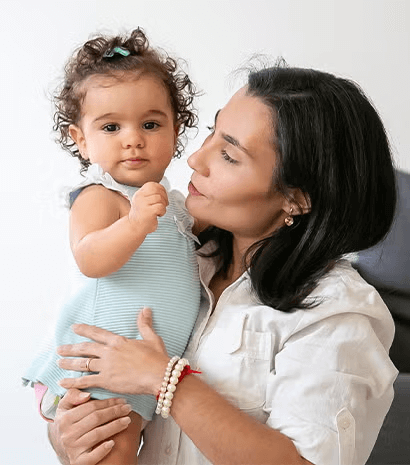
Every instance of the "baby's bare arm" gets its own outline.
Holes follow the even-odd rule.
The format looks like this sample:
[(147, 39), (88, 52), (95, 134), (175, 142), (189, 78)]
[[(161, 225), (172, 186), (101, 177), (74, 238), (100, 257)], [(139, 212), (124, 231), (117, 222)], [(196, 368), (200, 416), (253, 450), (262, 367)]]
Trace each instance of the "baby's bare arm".
[[(81, 272), (87, 276), (95, 278), (106, 276), (116, 271), (124, 265), (144, 240), (147, 234), (156, 230), (157, 218), (165, 213), (167, 198), (159, 198), (148, 189), (141, 188), (133, 199), (131, 209), (128, 202), (118, 193), (111, 191), (100, 185), (93, 185), (83, 190), (74, 203), (71, 210), (70, 225), (70, 241), (73, 254)], [(134, 207), (134, 203), (138, 205), (137, 212)], [(148, 196), (143, 195), (148, 190)]]

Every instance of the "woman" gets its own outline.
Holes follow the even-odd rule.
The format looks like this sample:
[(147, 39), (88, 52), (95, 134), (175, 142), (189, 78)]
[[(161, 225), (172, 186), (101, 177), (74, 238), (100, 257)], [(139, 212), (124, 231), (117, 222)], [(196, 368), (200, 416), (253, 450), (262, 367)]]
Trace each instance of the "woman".
[[(188, 159), (193, 172), (186, 204), (189, 211), (201, 224), (212, 224), (201, 233), (200, 268), (204, 288), (201, 311), (185, 355), (191, 366), (203, 374), (186, 376), (177, 386), (170, 411), (172, 419), (157, 418), (146, 427), (139, 464), (273, 464), (358, 465), (366, 462), (392, 399), (396, 370), (387, 356), (394, 330), (392, 319), (378, 294), (342, 259), (342, 255), (372, 246), (384, 237), (392, 222), (396, 198), (394, 172), (387, 138), (378, 114), (355, 83), (318, 71), (278, 66), (250, 73), (247, 84), (216, 115), (215, 126), (201, 148)], [(144, 341), (132, 341), (84, 324), (74, 328), (77, 333), (97, 342), (59, 348), (63, 358), (60, 367), (86, 372), (86, 366), (97, 374), (62, 381), (63, 388), (103, 387), (119, 393), (158, 394), (169, 358), (159, 337), (151, 329), (151, 312), (143, 310), (137, 319)], [(127, 427), (127, 408), (119, 400), (84, 402), (79, 391), (72, 388), (60, 403), (55, 422), (50, 428), (50, 437), (59, 455), (69, 464), (96, 464), (112, 448), (111, 436)]]

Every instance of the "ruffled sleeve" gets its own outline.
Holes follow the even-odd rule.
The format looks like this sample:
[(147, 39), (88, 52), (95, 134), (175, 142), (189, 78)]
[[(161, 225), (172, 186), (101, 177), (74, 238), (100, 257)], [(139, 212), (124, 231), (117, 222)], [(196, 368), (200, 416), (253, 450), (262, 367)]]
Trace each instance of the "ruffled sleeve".
[(190, 215), (185, 206), (185, 197), (181, 192), (176, 190), (171, 190), (169, 194), (175, 207), (175, 211), (174, 220), (179, 232), (185, 236), (189, 237), (195, 242), (200, 245), (198, 238), (194, 235), (192, 231), (194, 224), (194, 218)]
[(92, 185), (99, 184), (111, 190), (116, 191), (122, 194), (131, 202), (132, 195), (136, 190), (136, 188), (123, 185), (115, 181), (109, 173), (103, 171), (100, 165), (96, 164), (92, 164), (88, 169), (85, 175), (85, 179), (75, 187), (69, 190), (66, 196), (66, 207), (71, 208), (74, 202), (82, 190), (86, 187)]

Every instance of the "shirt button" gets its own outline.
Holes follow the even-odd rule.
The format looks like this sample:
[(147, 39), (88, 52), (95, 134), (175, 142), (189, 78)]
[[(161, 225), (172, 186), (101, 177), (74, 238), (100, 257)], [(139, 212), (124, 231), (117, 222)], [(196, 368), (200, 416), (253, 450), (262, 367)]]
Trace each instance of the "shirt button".
[(171, 446), (169, 443), (165, 450), (166, 455), (170, 455), (172, 450)]
[(346, 418), (341, 420), (340, 425), (343, 429), (347, 429), (349, 428), (351, 423), (349, 419)]

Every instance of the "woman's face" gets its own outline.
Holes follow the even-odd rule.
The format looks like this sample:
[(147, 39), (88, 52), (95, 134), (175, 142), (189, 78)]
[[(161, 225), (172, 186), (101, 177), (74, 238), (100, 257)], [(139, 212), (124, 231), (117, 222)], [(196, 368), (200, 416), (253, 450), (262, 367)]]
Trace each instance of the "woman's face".
[(212, 132), (206, 139), (201, 148), (188, 158), (188, 164), (194, 171), (188, 188), (189, 192), (186, 203), (189, 212), (202, 223), (207, 223), (232, 232), (235, 236), (255, 240), (268, 235), (273, 231), (284, 224), (284, 219), (287, 215), (283, 208), (287, 208), (287, 203), (283, 196), (272, 188), (273, 171), (276, 165), (276, 157), (273, 145), (272, 117), (269, 109), (259, 98), (247, 95), (245, 86), (233, 96), (225, 107), (218, 112)]

